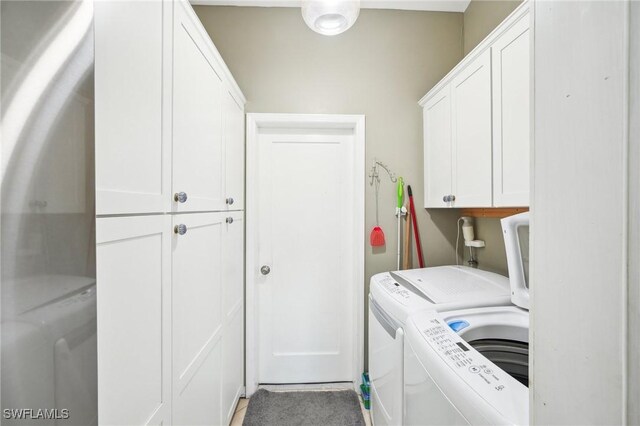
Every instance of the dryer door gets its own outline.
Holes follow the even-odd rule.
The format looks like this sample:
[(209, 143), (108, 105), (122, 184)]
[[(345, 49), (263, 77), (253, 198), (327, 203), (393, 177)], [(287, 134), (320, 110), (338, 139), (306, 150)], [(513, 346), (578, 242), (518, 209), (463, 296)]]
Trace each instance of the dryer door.
[(369, 295), (369, 373), (371, 384), (371, 415), (376, 426), (393, 425), (402, 425), (403, 351), (404, 332), (400, 324), (383, 311), (381, 307)]

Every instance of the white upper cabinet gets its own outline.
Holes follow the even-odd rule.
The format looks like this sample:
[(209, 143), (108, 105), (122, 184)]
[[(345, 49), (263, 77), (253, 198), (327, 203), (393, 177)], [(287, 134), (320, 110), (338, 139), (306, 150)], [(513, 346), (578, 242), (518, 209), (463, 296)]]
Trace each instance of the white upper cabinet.
[(494, 205), (498, 207), (509, 206), (529, 206), (530, 146), (530, 63), (529, 15), (527, 14), (497, 39), (492, 46), (493, 94), (493, 139)]
[(451, 106), (450, 85), (444, 85), (426, 104), (423, 111), (424, 125), (424, 137), (425, 199), (426, 207), (444, 207), (448, 205), (447, 199), (452, 193), (452, 147)]
[(170, 171), (164, 165), (170, 150), (170, 139), (163, 135), (163, 90), (167, 82), (163, 75), (163, 64), (169, 45), (165, 43), (165, 28), (170, 22), (171, 3), (156, 0), (148, 1), (100, 1), (95, 3), (95, 85), (96, 201), (97, 215), (163, 212), (168, 206)]
[[(97, 1), (95, 9), (96, 198), (98, 215), (238, 210), (244, 207), (244, 97), (187, 0)], [(65, 197), (57, 197), (73, 209), (83, 201), (70, 192)]]
[(530, 29), (528, 2), (524, 2), (459, 64), (420, 101), (424, 116), (425, 207), (520, 207), (529, 205), (530, 157), (530, 74), (531, 58), (529, 37)]
[(212, 211), (225, 209), (224, 173), (224, 150), (222, 130), (222, 117), (223, 83), (218, 71), (214, 67), (214, 62), (204, 38), (200, 36), (197, 20), (189, 5), (182, 2), (176, 2), (174, 26), (173, 109), (173, 177), (172, 185), (174, 196), (172, 211)]
[(491, 63), (489, 51), (485, 51), (452, 79), (451, 88), (453, 136), (452, 185), (452, 202), (454, 207), (491, 207), (492, 203), (491, 136)]
[(229, 90), (225, 90), (223, 102), (223, 134), (225, 150), (225, 163), (226, 167), (225, 188), (225, 203), (228, 210), (244, 210), (244, 164), (245, 148), (244, 125), (244, 110)]

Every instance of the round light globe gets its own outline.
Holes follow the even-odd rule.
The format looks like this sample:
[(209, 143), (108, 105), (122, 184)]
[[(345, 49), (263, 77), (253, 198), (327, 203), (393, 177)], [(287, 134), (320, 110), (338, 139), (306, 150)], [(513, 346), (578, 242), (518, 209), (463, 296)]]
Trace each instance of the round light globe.
[(302, 5), (302, 15), (305, 22), (312, 30), (320, 34), (327, 35), (337, 35), (349, 29), (355, 22), (358, 17), (360, 9), (360, 0), (303, 0)]

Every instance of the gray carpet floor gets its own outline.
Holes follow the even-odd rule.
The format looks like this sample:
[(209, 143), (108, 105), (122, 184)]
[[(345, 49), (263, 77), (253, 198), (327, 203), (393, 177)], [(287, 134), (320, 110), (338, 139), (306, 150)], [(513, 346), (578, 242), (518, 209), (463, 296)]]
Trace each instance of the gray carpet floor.
[(243, 424), (245, 426), (292, 426), (296, 425), (321, 426), (330, 425), (341, 426), (352, 425), (365, 426), (357, 394), (352, 390), (340, 391), (273, 392), (260, 389), (250, 398)]

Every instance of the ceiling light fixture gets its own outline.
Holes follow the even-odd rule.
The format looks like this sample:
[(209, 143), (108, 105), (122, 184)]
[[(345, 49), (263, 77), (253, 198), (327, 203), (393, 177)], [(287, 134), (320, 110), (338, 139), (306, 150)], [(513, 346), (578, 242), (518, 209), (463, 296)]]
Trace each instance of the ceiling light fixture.
[(360, 9), (360, 0), (303, 0), (302, 5), (302, 15), (306, 24), (314, 31), (320, 34), (327, 35), (337, 35), (349, 29), (355, 22), (358, 17)]

